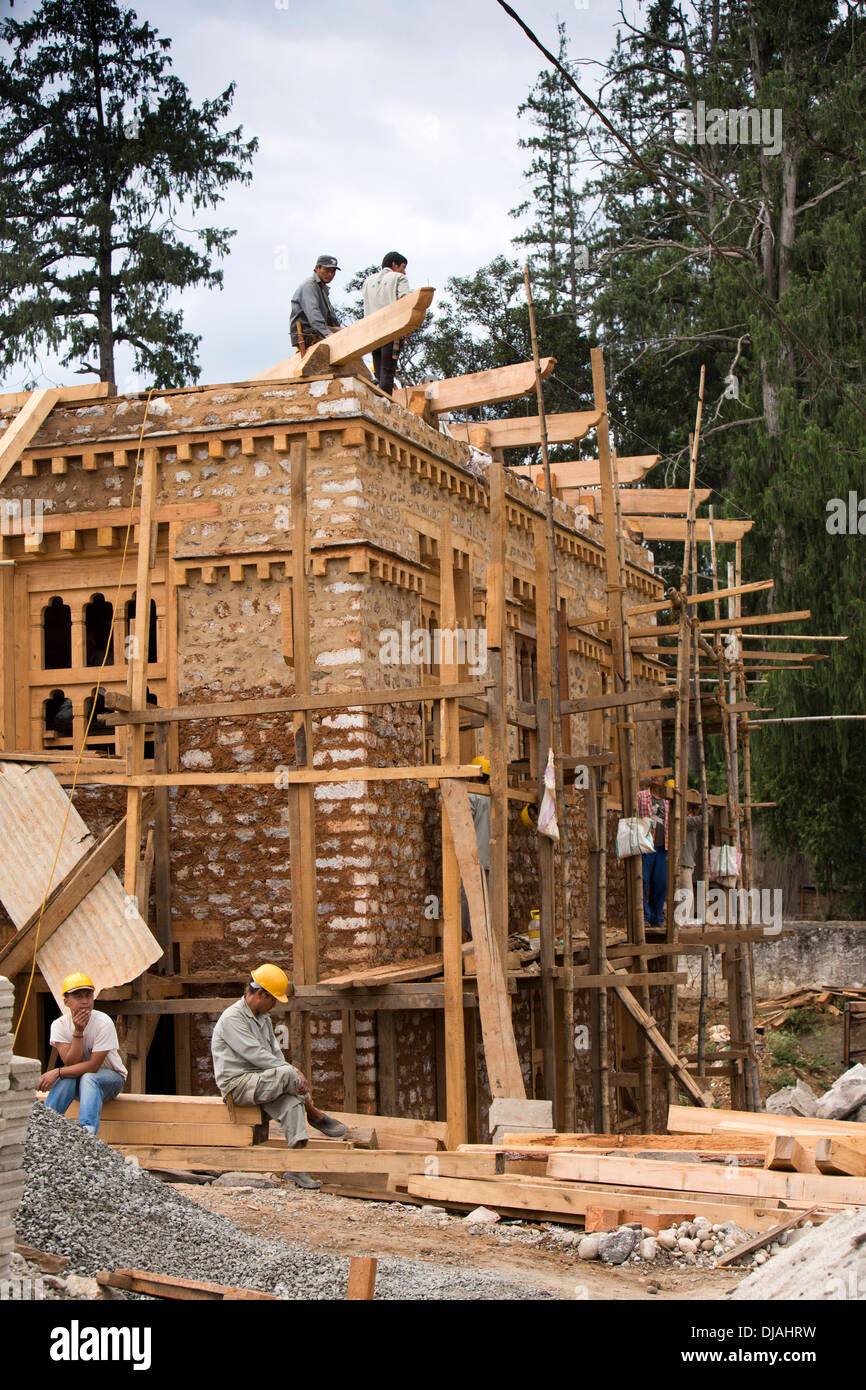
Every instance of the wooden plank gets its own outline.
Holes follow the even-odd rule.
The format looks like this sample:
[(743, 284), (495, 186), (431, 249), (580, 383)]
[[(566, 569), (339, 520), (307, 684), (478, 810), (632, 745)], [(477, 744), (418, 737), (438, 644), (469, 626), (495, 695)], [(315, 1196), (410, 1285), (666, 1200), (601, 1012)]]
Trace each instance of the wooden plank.
[[(551, 475), (554, 488), (568, 505), (575, 506), (580, 505), (579, 489), (600, 485), (600, 462), (596, 459), (558, 463), (551, 463)], [(617, 459), (618, 476), (620, 484), (632, 484), (641, 482), (646, 475), (658, 462), (659, 454), (631, 456)], [(512, 470), (516, 476), (522, 476), (544, 490), (545, 486), (543, 471), (537, 465), (519, 466)]]
[[(53, 388), (59, 405), (70, 402), (82, 402), (108, 396), (111, 388), (108, 382), (90, 382), (70, 386)], [(28, 404), (34, 393), (31, 389), (0, 394), (0, 413), (4, 414), (13, 409), (18, 410)]]
[[(774, 588), (774, 580), (764, 580), (744, 584), (730, 588), (720, 589), (715, 589), (692, 595), (685, 596), (686, 604), (692, 606), (740, 594), (766, 590)], [(629, 615), (634, 616), (668, 610), (672, 606), (669, 600), (664, 600), (654, 603), (637, 605), (629, 609)]]
[[(409, 389), (395, 390), (393, 399), (402, 405), (408, 406), (410, 392), (424, 391), (430, 401), (434, 412), (441, 413), (496, 403), (531, 394), (535, 388), (535, 374), (534, 363), (530, 361), (440, 380), (423, 382)], [(552, 372), (556, 364), (556, 358), (549, 357), (542, 360), (542, 375), (546, 377)]]
[(297, 352), (249, 378), (252, 382), (294, 379), (301, 375), (303, 364), (316, 349), (326, 348), (331, 367), (343, 364), (372, 351), (384, 344), (411, 333), (422, 324), (435, 291), (432, 287), (421, 287), (382, 309), (333, 332), (321, 343), (314, 345), (303, 358)]
[(814, 1117), (786, 1116), (745, 1111), (721, 1110), (695, 1110), (688, 1106), (670, 1105), (668, 1113), (668, 1130), (675, 1133), (722, 1133), (755, 1135), (792, 1134), (802, 1141), (828, 1137), (849, 1140), (863, 1139), (863, 1127), (855, 1122), (822, 1119)]
[[(624, 523), (631, 529), (639, 531), (645, 540), (666, 541), (685, 541), (687, 522), (685, 518), (679, 519), (640, 515), (629, 515)], [(740, 539), (751, 530), (754, 524), (752, 520), (743, 521), (731, 520), (716, 520), (713, 524), (716, 542), (732, 543)], [(707, 543), (710, 539), (710, 521), (699, 518), (694, 524), (696, 540)]]
[(36, 433), (57, 402), (58, 396), (56, 388), (40, 388), (28, 394), (27, 400), (14, 419), (0, 436), (0, 484), (5, 479), (20, 457), (21, 453)]
[(168, 1167), (182, 1170), (280, 1172), (295, 1171), (301, 1168), (312, 1173), (387, 1173), (403, 1184), (408, 1180), (410, 1167), (417, 1166), (417, 1154), (369, 1149), (299, 1150), (269, 1143), (243, 1148), (214, 1145), (184, 1146), (113, 1144), (119, 1153), (138, 1158), (142, 1167)]
[(219, 1301), (232, 1300), (255, 1301), (277, 1301), (276, 1295), (257, 1290), (202, 1281), (183, 1279), (137, 1270), (116, 1269), (111, 1271), (101, 1270), (96, 1273), (97, 1282), (103, 1287), (109, 1287), (147, 1295), (151, 1297), (187, 1301)]
[[(104, 1103), (102, 1110), (102, 1122), (170, 1124), (217, 1127), (229, 1122), (229, 1111), (224, 1101), (218, 1096), (205, 1096), (150, 1094), (139, 1094), (126, 1092)], [(235, 1106), (236, 1121), (242, 1126), (252, 1126), (261, 1122), (261, 1109), (258, 1105)], [(69, 1118), (77, 1118), (78, 1102), (74, 1101), (68, 1112)]]
[[(619, 496), (620, 512), (630, 518), (637, 515), (656, 516), (675, 516), (687, 513), (689, 502), (689, 489), (663, 488), (620, 488)], [(593, 507), (601, 501), (600, 492), (595, 491), (582, 494), (582, 504)], [(711, 495), (712, 489), (696, 489), (696, 499), (698, 503), (705, 502)]]
[[(598, 1206), (601, 1201), (616, 1201), (616, 1190), (599, 1186), (501, 1178), (475, 1179), (436, 1179), (414, 1175), (408, 1178), (407, 1187), (409, 1194), (438, 1204), (454, 1203), (469, 1207), (484, 1205), (499, 1211), (529, 1212), (556, 1216), (557, 1220), (576, 1220), (583, 1224), (588, 1206)], [(762, 1209), (760, 1204), (724, 1200), (697, 1194), (674, 1198), (660, 1194), (654, 1189), (647, 1193), (627, 1193), (622, 1200), (637, 1206), (638, 1196), (646, 1196), (653, 1212), (667, 1214), (672, 1221), (686, 1208), (691, 1220), (702, 1215), (714, 1222), (735, 1221), (746, 1229), (759, 1229), (778, 1222), (778, 1208)]]
[(568, 714), (586, 712), (599, 709), (621, 708), (667, 700), (674, 698), (667, 692), (658, 688), (654, 691), (627, 691), (611, 692), (598, 696), (592, 696), (562, 702), (562, 714)]
[[(540, 416), (530, 416), (484, 421), (484, 429), (488, 432), (487, 449), (516, 447), (525, 448), (540, 445)], [(595, 411), (586, 411), (546, 415), (548, 444), (579, 442), (598, 423), (599, 413)], [(472, 431), (478, 426), (473, 422), (449, 421), (447, 427), (450, 436), (469, 443)], [(528, 471), (522, 468), (513, 470), (528, 476)]]
[(716, 1263), (716, 1268), (722, 1268), (731, 1265), (744, 1256), (750, 1255), (767, 1244), (773, 1241), (786, 1231), (791, 1229), (818, 1212), (818, 1208), (814, 1208), (808, 1211), (799, 1212), (752, 1239), (736, 1247), (731, 1251), (719, 1258)]
[[(0, 970), (9, 977), (30, 966), (37, 925), (39, 928), (39, 947), (44, 946), (72, 912), (112, 866), (123, 852), (126, 835), (125, 817), (94, 843), (48, 897), (40, 925), (37, 909), (0, 951)], [(146, 822), (153, 810), (153, 799), (147, 796), (142, 806), (142, 821)]]
[(352, 988), (362, 988), (379, 984), (393, 983), (431, 978), (441, 973), (443, 968), (443, 957), (441, 951), (423, 957), (419, 957), (392, 965), (372, 967), (364, 970), (349, 971), (338, 975), (326, 977), (319, 982), (330, 989)]
[[(582, 974), (576, 970), (574, 980), (575, 990), (586, 989), (607, 989), (624, 986), (630, 987), (643, 986), (666, 986), (682, 984), (688, 982), (688, 974), (675, 972), (620, 972), (615, 975)], [(635, 952), (639, 954), (639, 946), (635, 946)]]
[[(721, 1134), (692, 1135), (685, 1141), (680, 1135), (664, 1134), (614, 1133), (606, 1134), (575, 1133), (571, 1134), (506, 1132), (502, 1140), (505, 1149), (537, 1150), (541, 1152), (580, 1151), (587, 1149), (630, 1151), (643, 1148), (680, 1150), (684, 1148), (694, 1151), (729, 1154), (732, 1148), (732, 1139)], [(762, 1158), (768, 1148), (769, 1136), (743, 1136), (734, 1142), (738, 1152), (747, 1152)]]
[(346, 1300), (369, 1301), (374, 1300), (378, 1261), (376, 1257), (352, 1256), (350, 1260), (350, 1265), (347, 1288)]
[[(435, 782), (442, 778), (477, 780), (478, 768), (471, 765), (439, 764), (408, 767), (369, 767), (333, 768), (325, 770), (306, 768), (289, 768), (279, 773), (279, 785), (285, 787), (296, 785), (328, 785), (359, 781), (389, 781), (412, 780)], [(133, 774), (88, 772), (79, 778), (80, 785), (120, 786), (139, 788), (167, 786), (275, 786), (275, 769), (260, 771), (197, 773), (171, 772), (166, 774), (150, 773)]]
[(380, 1012), (375, 1015), (375, 1027), (377, 1047), (376, 1072), (377, 1088), (377, 1102), (380, 1113), (387, 1117), (397, 1113), (397, 1083), (396, 1032), (394, 1015), (386, 1012)]
[(620, 1156), (608, 1157), (596, 1154), (566, 1154), (552, 1155), (548, 1160), (548, 1175), (554, 1179), (642, 1186), (654, 1185), (669, 1191), (727, 1193), (780, 1200), (797, 1199), (804, 1202), (866, 1205), (866, 1181), (854, 1178), (826, 1177), (796, 1172), (787, 1173), (741, 1168), (736, 1171), (724, 1164), (680, 1164)]
[(263, 714), (299, 712), (305, 710), (359, 710), (385, 704), (412, 703), (445, 699), (461, 699), (486, 695), (489, 682), (466, 681), (449, 684), (391, 688), (373, 691), (360, 688), (352, 690), (338, 689), (321, 694), (256, 700), (224, 701), (163, 708), (150, 707), (145, 711), (120, 711), (103, 717), (106, 724), (111, 726), (141, 723), (154, 724), (187, 720), (225, 718), (256, 718)]
[(866, 1177), (866, 1135), (860, 1142), (831, 1138), (822, 1138), (818, 1140), (815, 1152), (815, 1163), (818, 1170), (826, 1175), (846, 1175), (862, 1178)]
[[(75, 530), (97, 530), (103, 527), (117, 526), (118, 508), (69, 513), (47, 514), (40, 519), (41, 530), (46, 534)], [(191, 501), (187, 503), (173, 503), (155, 507), (154, 520), (159, 524), (167, 524), (171, 522), (220, 517), (223, 508), (219, 501)], [(123, 521), (131, 520), (134, 527), (140, 524), (140, 507), (134, 507), (131, 512), (123, 511)]]
[[(443, 994), (444, 998), (446, 1110), (449, 1148), (468, 1139), (468, 1099), (466, 1073), (466, 1046), (463, 998), (462, 909), (459, 871), (450, 817), (446, 808), (444, 784), (440, 784), (441, 789)], [(454, 560), (450, 513), (446, 508), (441, 521), (439, 548), (440, 622), (443, 630), (456, 629), (456, 600), (454, 580)], [(459, 756), (460, 739), (458, 703), (454, 700), (441, 700), (440, 705), (440, 756), (443, 764)], [(440, 665), (440, 683), (453, 683), (458, 679), (459, 670), (452, 651), (447, 654), (453, 659), (446, 662), (444, 652)]]
[(231, 1123), (226, 1113), (223, 1123), (158, 1122), (149, 1118), (140, 1120), (117, 1120), (101, 1118), (99, 1137), (114, 1146), (123, 1145), (183, 1146), (212, 1145), (236, 1148), (250, 1147), (254, 1142), (253, 1125)]
[(357, 1105), (357, 1053), (356, 1030), (356, 1011), (352, 1008), (341, 1010), (341, 1044), (343, 1079), (343, 1100), (348, 1110), (354, 1110)]
[(408, 1137), (428, 1138), (432, 1141), (444, 1144), (447, 1138), (447, 1122), (406, 1117), (386, 1116), (346, 1112), (340, 1112), (329, 1110), (330, 1114), (348, 1127), (350, 1131), (358, 1129), (372, 1129), (378, 1132), (386, 1130), (393, 1134)]
[[(811, 610), (801, 610), (788, 612), (767, 614), (748, 617), (736, 616), (715, 620), (703, 621), (698, 625), (701, 632), (743, 628), (764, 624), (775, 624), (804, 621), (811, 617)], [(787, 638), (787, 634), (780, 637)]]
[(413, 1170), (418, 1176), (433, 1177), (482, 1177), (505, 1174), (506, 1169), (506, 1159), (504, 1151), (500, 1149), (484, 1149), (480, 1146), (469, 1152), (450, 1152), (430, 1154)]
[[(319, 977), (318, 924), (314, 787), (308, 784), (290, 783), (288, 789), (290, 871), (292, 922), (292, 968), (294, 984), (316, 984)], [(291, 572), (294, 684), (296, 697), (308, 699), (312, 688), (309, 603), (307, 518), (306, 438), (292, 439), (290, 450), (292, 546)], [(307, 709), (295, 713), (292, 719), (297, 770), (314, 767), (312, 713)]]
[(792, 1135), (775, 1135), (770, 1139), (763, 1166), (770, 1171), (816, 1173), (820, 1171), (812, 1154)]
[(449, 821), (456, 856), (469, 907), (470, 925), (475, 952), (483, 1044), (490, 1088), (493, 1097), (525, 1098), (526, 1094), (512, 1023), (509, 998), (506, 990), (502, 964), (487, 912), (487, 898), (479, 860), (477, 843), (467, 792), (460, 783), (443, 780), (441, 784), (442, 801)]

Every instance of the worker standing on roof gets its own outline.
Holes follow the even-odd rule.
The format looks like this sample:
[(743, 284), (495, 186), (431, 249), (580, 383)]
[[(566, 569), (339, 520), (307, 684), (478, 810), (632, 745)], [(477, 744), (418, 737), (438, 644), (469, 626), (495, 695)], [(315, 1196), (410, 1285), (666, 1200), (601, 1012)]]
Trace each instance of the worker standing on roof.
[[(216, 1083), (223, 1097), (230, 1095), (236, 1105), (259, 1104), (267, 1114), (278, 1121), (290, 1148), (306, 1146), (308, 1139), (305, 1118), (326, 1137), (339, 1138), (347, 1132), (347, 1127), (318, 1109), (313, 1102), (308, 1081), (300, 1071), (286, 1062), (268, 1015), (277, 1002), (287, 1002), (288, 978), (277, 965), (266, 963), (255, 969), (242, 997), (223, 1012), (214, 1029), (211, 1045)], [(307, 1172), (293, 1172), (284, 1175), (300, 1187), (314, 1190), (322, 1185)]]
[(79, 1104), (78, 1125), (95, 1137), (98, 1133), (103, 1103), (115, 1097), (122, 1090), (127, 1074), (118, 1050), (118, 1040), (114, 1022), (108, 1014), (94, 1010), (95, 988), (91, 979), (83, 973), (73, 973), (64, 980), (62, 988), (64, 1006), (68, 1011), (53, 1022), (50, 1033), (50, 1044), (57, 1049), (62, 1064), (42, 1074), (39, 1090), (49, 1091), (46, 1107), (63, 1115), (77, 1097)]
[[(381, 269), (367, 277), (362, 288), (365, 317), (372, 314), (410, 293), (410, 285), (406, 275), (407, 259), (400, 252), (393, 251), (384, 255)], [(393, 395), (397, 357), (401, 343), (399, 338), (372, 351), (376, 384), (388, 395)]]
[(321, 254), (317, 259), (313, 274), (301, 283), (294, 293), (291, 303), (290, 336), (293, 345), (302, 353), (337, 329), (340, 325), (329, 299), (328, 288), (340, 268), (336, 256)]

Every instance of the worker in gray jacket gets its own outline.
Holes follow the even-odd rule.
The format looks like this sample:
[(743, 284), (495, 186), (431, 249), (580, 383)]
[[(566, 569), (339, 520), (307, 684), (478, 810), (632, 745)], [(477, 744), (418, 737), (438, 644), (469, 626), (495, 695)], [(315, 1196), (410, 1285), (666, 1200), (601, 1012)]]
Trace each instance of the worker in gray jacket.
[(327, 288), (340, 268), (336, 256), (321, 254), (317, 259), (313, 274), (301, 283), (295, 291), (291, 303), (290, 337), (293, 344), (301, 353), (337, 329), (340, 325), (330, 301)]
[[(410, 285), (406, 275), (407, 259), (400, 252), (392, 251), (383, 256), (382, 268), (365, 279), (362, 289), (365, 317), (372, 314), (410, 293)], [(393, 395), (397, 357), (402, 339), (397, 339), (374, 350), (372, 354), (376, 384), (388, 395)]]
[[(267, 962), (254, 970), (242, 998), (225, 1010), (218, 1020), (212, 1036), (211, 1049), (216, 1083), (223, 1097), (230, 1095), (236, 1105), (258, 1104), (271, 1117), (278, 1120), (289, 1148), (306, 1146), (308, 1139), (305, 1118), (326, 1137), (339, 1138), (347, 1132), (347, 1127), (314, 1106), (307, 1077), (287, 1062), (277, 1041), (269, 1014), (277, 1002), (287, 1002), (288, 978), (278, 966)], [(314, 1189), (322, 1185), (307, 1172), (291, 1172), (284, 1175), (300, 1187)]]

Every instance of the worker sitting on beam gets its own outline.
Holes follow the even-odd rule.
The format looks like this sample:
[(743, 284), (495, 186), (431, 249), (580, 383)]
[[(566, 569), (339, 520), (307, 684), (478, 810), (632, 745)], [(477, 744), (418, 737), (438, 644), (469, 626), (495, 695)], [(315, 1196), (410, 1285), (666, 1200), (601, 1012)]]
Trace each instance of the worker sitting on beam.
[[(255, 969), (242, 997), (223, 1012), (214, 1029), (211, 1045), (216, 1083), (223, 1098), (230, 1096), (235, 1105), (259, 1104), (266, 1114), (278, 1121), (290, 1148), (303, 1148), (309, 1142), (305, 1119), (328, 1138), (339, 1138), (347, 1132), (347, 1127), (317, 1108), (312, 1099), (309, 1083), (303, 1073), (286, 1062), (268, 1015), (278, 1002), (287, 1002), (288, 977), (277, 965), (266, 963)], [(305, 1171), (284, 1174), (299, 1187), (316, 1190), (322, 1184)]]
[(61, 1065), (45, 1072), (40, 1080), (40, 1090), (49, 1092), (46, 1107), (62, 1115), (77, 1097), (79, 1105), (78, 1125), (95, 1137), (98, 1133), (103, 1103), (120, 1094), (127, 1074), (120, 1055), (115, 1025), (110, 1016), (94, 1009), (95, 987), (87, 974), (75, 973), (66, 977), (62, 986), (64, 1007), (69, 1010), (51, 1023), (50, 1042), (61, 1058)]
[(317, 259), (313, 274), (301, 283), (295, 291), (291, 303), (290, 338), (293, 344), (301, 354), (336, 330), (340, 325), (330, 301), (327, 288), (340, 268), (336, 256), (320, 254)]

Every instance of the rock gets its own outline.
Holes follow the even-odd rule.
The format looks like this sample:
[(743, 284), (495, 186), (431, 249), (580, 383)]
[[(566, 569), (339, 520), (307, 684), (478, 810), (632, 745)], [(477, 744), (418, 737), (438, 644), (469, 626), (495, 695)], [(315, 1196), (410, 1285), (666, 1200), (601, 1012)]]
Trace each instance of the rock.
[(712, 1251), (714, 1248), (714, 1241), (708, 1238), (701, 1241), (700, 1249), (704, 1251)]
[(70, 1273), (65, 1279), (66, 1291), (69, 1297), (76, 1299), (87, 1299), (92, 1300), (101, 1298), (102, 1291), (100, 1286), (95, 1278)]
[(677, 1244), (680, 1251), (684, 1254), (689, 1254), (694, 1255), (698, 1248), (698, 1242), (694, 1239), (682, 1235), (678, 1240)]
[(600, 1234), (594, 1234), (586, 1235), (581, 1238), (578, 1245), (578, 1255), (579, 1259), (586, 1261), (598, 1259)]
[(765, 1103), (765, 1112), (770, 1113), (814, 1117), (818, 1112), (818, 1099), (805, 1082), (799, 1079), (795, 1086), (783, 1088), (769, 1096)]
[(767, 1261), (768, 1257), (764, 1250), (759, 1250), (755, 1255), (755, 1264), (762, 1265)]
[(819, 1118), (834, 1119), (845, 1119), (866, 1104), (866, 1065), (857, 1064), (839, 1077), (817, 1103), (816, 1113)]
[(603, 1263), (620, 1265), (625, 1262), (633, 1252), (639, 1240), (638, 1232), (631, 1227), (621, 1227), (614, 1231), (601, 1234), (599, 1238), (598, 1255)]
[(656, 1232), (651, 1228), (644, 1226), (641, 1229), (642, 1235), (645, 1240), (651, 1237), (655, 1237)]
[(848, 1117), (849, 1121), (852, 1122), (866, 1123), (866, 1104), (863, 1104), (853, 1113)]
[(651, 1283), (647, 1285), (646, 1291), (648, 1295), (657, 1295), (660, 1291), (660, 1287), (655, 1284)]
[(671, 1228), (658, 1232), (657, 1241), (659, 1246), (666, 1250), (674, 1250), (677, 1246), (677, 1235), (675, 1230)]
[(236, 1171), (223, 1173), (214, 1179), (213, 1185), (225, 1187), (264, 1188), (276, 1188), (281, 1184), (269, 1175), (255, 1172)]
[(464, 1224), (474, 1225), (491, 1224), (498, 1223), (500, 1219), (499, 1214), (484, 1206), (480, 1206), (468, 1213), (464, 1219)]
[(641, 1240), (638, 1247), (638, 1252), (640, 1259), (650, 1261), (656, 1258), (658, 1250), (657, 1243), (654, 1237), (650, 1236)]
[(717, 1257), (723, 1255), (724, 1251), (724, 1246), (720, 1244), (713, 1245), (713, 1254)]

